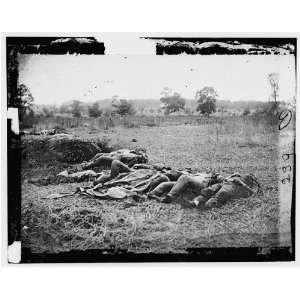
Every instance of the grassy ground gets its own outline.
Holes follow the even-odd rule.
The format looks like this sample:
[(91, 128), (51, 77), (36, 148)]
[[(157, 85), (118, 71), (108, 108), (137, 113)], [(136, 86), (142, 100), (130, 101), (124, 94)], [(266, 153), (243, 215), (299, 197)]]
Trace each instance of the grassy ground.
[(74, 191), (77, 185), (86, 186), (87, 182), (39, 186), (29, 183), (25, 180), (32, 176), (43, 176), (52, 170), (56, 172), (65, 167), (54, 162), (41, 166), (25, 164), (23, 177), (22, 222), (25, 227), (22, 232), (24, 246), (30, 247), (33, 252), (96, 249), (115, 247), (137, 252), (173, 252), (180, 253), (191, 247), (219, 247), (276, 246), (277, 240), (279, 208), (278, 204), (277, 145), (278, 139), (277, 132), (261, 122), (255, 122), (249, 119), (238, 120), (226, 120), (213, 124), (203, 124), (198, 126), (184, 125), (164, 127), (115, 128), (100, 132), (86, 128), (72, 129), (74, 133), (87, 139), (107, 139), (114, 148), (123, 147), (132, 148), (138, 146), (146, 148), (151, 163), (162, 162), (174, 168), (190, 167), (194, 170), (202, 170), (211, 169), (229, 174), (233, 172), (254, 173), (259, 179), (263, 187), (264, 194), (246, 199), (236, 199), (220, 208), (203, 211), (195, 208), (184, 208), (179, 204), (161, 204), (151, 200), (143, 202), (100, 200), (82, 196), (74, 196), (54, 200), (41, 198), (51, 193)]

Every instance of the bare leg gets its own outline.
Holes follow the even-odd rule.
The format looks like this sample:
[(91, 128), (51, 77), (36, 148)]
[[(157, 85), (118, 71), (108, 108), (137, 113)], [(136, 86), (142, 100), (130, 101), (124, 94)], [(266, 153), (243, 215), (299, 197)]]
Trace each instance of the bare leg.
[(161, 183), (154, 189), (149, 193), (149, 196), (155, 196), (160, 197), (167, 193), (172, 189), (176, 182), (175, 182), (167, 181), (169, 182), (165, 182)]
[(94, 185), (104, 184), (105, 182), (109, 181), (114, 178), (119, 177), (117, 176), (121, 173), (127, 173), (131, 171), (131, 170), (129, 167), (118, 160), (113, 160), (111, 164), (111, 170), (110, 175), (104, 174), (100, 176), (95, 180)]
[(105, 156), (98, 156), (100, 157), (95, 157), (95, 159), (89, 162), (85, 163), (82, 165), (82, 169), (88, 169), (101, 166), (110, 166), (112, 164), (113, 160), (113, 158)]
[(129, 173), (131, 170), (127, 165), (118, 160), (113, 160), (111, 166), (111, 172), (110, 176), (112, 180), (113, 178), (117, 177), (120, 173)]
[(175, 198), (177, 197), (186, 190), (188, 189), (199, 190), (199, 194), (203, 186), (203, 184), (197, 180), (192, 177), (188, 175), (181, 175), (174, 186), (168, 194), (169, 197), (171, 198)]
[(160, 174), (158, 174), (152, 178), (144, 180), (133, 187), (136, 188), (133, 190), (140, 192), (149, 192), (156, 188), (160, 183), (167, 182), (169, 181), (169, 179), (166, 175)]
[(150, 182), (149, 186), (146, 191), (152, 192), (150, 191), (152, 191), (162, 183), (167, 182), (169, 182), (170, 181), (168, 177), (165, 175), (160, 175), (154, 179)]

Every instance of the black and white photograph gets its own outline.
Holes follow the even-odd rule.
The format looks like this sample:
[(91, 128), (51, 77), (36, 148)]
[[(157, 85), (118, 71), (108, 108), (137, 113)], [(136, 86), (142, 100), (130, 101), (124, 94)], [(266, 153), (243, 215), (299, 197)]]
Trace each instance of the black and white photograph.
[(292, 34), (284, 37), (229, 35), (164, 34), (102, 33), (90, 35), (81, 33), (72, 35), (6, 34), (4, 39), (6, 52), (7, 130), (8, 185), (7, 194), (8, 263), (34, 263), (176, 262), (234, 262), (295, 261), (295, 126), (297, 75), (297, 38)]

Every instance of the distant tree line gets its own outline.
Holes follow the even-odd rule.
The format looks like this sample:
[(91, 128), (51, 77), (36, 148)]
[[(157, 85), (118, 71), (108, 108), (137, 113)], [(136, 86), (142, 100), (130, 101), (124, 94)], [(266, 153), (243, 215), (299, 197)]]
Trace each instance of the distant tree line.
[(97, 118), (102, 116), (125, 115), (134, 115), (136, 112), (133, 104), (131, 101), (124, 99), (119, 99), (111, 101), (110, 105), (101, 106), (101, 101), (96, 101), (92, 103), (87, 103), (77, 100), (72, 100), (64, 103), (59, 106), (53, 105), (38, 105), (32, 104), (32, 111), (35, 116), (46, 117), (51, 117), (59, 115), (64, 116), (70, 116), (78, 118), (83, 117), (90, 117)]
[(91, 103), (87, 103), (76, 99), (58, 105), (40, 105), (34, 104), (34, 98), (29, 88), (23, 84), (19, 84), (16, 96), (16, 103), (19, 103), (19, 116), (21, 122), (34, 116), (47, 117), (60, 116), (70, 116), (78, 118), (85, 116), (95, 118), (103, 116), (109, 117), (113, 116), (140, 115), (168, 115), (177, 113), (187, 115), (199, 113), (208, 117), (212, 114), (216, 112), (224, 114), (230, 110), (237, 110), (242, 111), (242, 115), (246, 116), (250, 114), (254, 111), (256, 112), (274, 116), (278, 113), (278, 107), (282, 104), (279, 100), (279, 75), (276, 73), (271, 73), (267, 75), (267, 80), (270, 86), (271, 90), (269, 102), (257, 101), (238, 101), (220, 100), (217, 92), (214, 87), (206, 86), (196, 91), (194, 99), (185, 99), (177, 92), (165, 86), (161, 94), (160, 102), (156, 100), (129, 100), (120, 98), (116, 95), (109, 99), (96, 101)]

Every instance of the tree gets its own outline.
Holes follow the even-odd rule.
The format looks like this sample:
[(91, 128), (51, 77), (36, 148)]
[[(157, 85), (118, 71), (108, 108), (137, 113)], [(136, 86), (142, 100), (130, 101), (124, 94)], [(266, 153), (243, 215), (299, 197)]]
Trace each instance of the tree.
[(133, 105), (130, 101), (123, 99), (117, 100), (119, 99), (115, 99), (112, 103), (113, 108), (115, 113), (123, 116), (126, 115), (133, 115), (135, 114), (135, 110)]
[(102, 111), (98, 102), (94, 102), (93, 104), (88, 107), (88, 113), (90, 117), (98, 118), (99, 117), (102, 115)]
[(19, 113), (20, 121), (24, 121), (23, 120), (26, 115), (26, 114), (30, 114), (31, 118), (33, 116), (33, 112), (32, 108), (34, 100), (34, 99), (28, 87), (24, 84), (20, 84), (17, 89), (16, 103), (19, 109)]
[(82, 116), (81, 111), (81, 102), (78, 100), (74, 100), (71, 105), (71, 111), (74, 117), (79, 118)]
[(201, 112), (199, 113), (209, 116), (211, 113), (216, 112), (216, 102), (218, 95), (216, 91), (213, 87), (205, 87), (199, 91), (196, 92), (196, 94), (195, 99), (197, 103), (197, 107), (196, 110)]
[(163, 104), (161, 108), (163, 109), (165, 114), (167, 115), (171, 113), (178, 112), (176, 111), (184, 110), (185, 104), (185, 99), (181, 97), (180, 93), (174, 92), (170, 89), (166, 87), (165, 87), (163, 91), (161, 92), (162, 98), (161, 96), (160, 100), (162, 103)]
[(167, 87), (164, 87), (163, 91), (161, 92), (161, 96), (166, 98), (167, 97), (171, 96), (173, 93), (172, 89)]
[(269, 98), (270, 103), (268, 106), (267, 110), (267, 114), (272, 115), (277, 115), (278, 111), (279, 104), (278, 100), (279, 92), (279, 74), (277, 73), (271, 73), (269, 74), (268, 75), (268, 81), (270, 85), (271, 89), (271, 94)]
[(33, 104), (34, 99), (28, 87), (24, 84), (20, 84), (18, 87), (17, 94), (17, 103), (18, 103), (20, 107), (31, 107)]
[(270, 99), (272, 102), (272, 98), (274, 102), (277, 102), (279, 93), (279, 74), (277, 73), (271, 73), (269, 74), (268, 75), (268, 81), (270, 85), (271, 89), (271, 94)]
[(70, 105), (65, 104), (67, 103), (63, 103), (59, 108), (59, 113), (64, 114), (72, 113), (71, 112), (71, 110)]
[(55, 106), (48, 105), (44, 105), (42, 109), (43, 109), (43, 115), (46, 117), (53, 117), (55, 113)]

